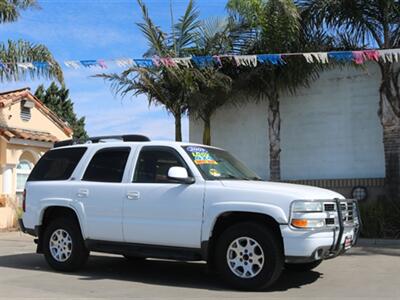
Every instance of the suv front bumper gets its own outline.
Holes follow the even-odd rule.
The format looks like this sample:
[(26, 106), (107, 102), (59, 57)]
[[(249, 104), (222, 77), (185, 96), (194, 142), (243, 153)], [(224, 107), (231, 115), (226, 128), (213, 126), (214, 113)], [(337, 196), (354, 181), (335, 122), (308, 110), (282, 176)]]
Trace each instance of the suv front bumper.
[(298, 230), (294, 229), (289, 225), (281, 225), (280, 227), (284, 243), (285, 253), (285, 260), (289, 263), (304, 263), (324, 259), (333, 258), (343, 253), (355, 245), (358, 239), (361, 229), (361, 221), (359, 213), (358, 204), (356, 200), (343, 200), (335, 199), (336, 207), (341, 209), (344, 204), (347, 210), (349, 202), (355, 206), (354, 209), (353, 222), (346, 221), (347, 211), (340, 209), (336, 209), (337, 217), (337, 223), (333, 226), (326, 226), (325, 228), (316, 230)]

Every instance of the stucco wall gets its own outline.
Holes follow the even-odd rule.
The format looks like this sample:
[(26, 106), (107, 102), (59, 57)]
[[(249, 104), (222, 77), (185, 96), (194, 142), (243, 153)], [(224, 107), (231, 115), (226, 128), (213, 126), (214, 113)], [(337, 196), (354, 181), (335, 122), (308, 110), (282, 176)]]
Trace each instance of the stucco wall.
[(20, 102), (13, 105), (0, 110), (0, 123), (2, 126), (6, 126), (14, 128), (20, 128), (30, 130), (46, 132), (50, 133), (55, 136), (60, 140), (64, 140), (69, 138), (60, 127), (59, 127), (45, 115), (35, 107), (31, 109), (31, 119), (28, 121), (23, 121), (20, 117), (20, 113), (21, 109)]
[[(282, 179), (286, 180), (299, 179), (358, 178), (384, 177), (384, 163), (382, 137), (382, 131), (377, 114), (379, 97), (378, 93), (379, 81), (379, 71), (375, 64), (369, 64), (366, 69), (343, 68), (324, 72), (317, 81), (312, 84), (310, 88), (301, 88), (295, 96), (289, 95), (283, 96), (281, 100), (281, 114), (282, 118), (281, 133), (282, 152), (281, 157)], [(265, 103), (252, 103), (236, 107), (225, 107), (218, 111), (212, 120), (212, 144), (229, 150), (246, 163), (262, 177), (268, 179), (269, 175), (267, 119), (267, 108)], [(189, 133), (191, 142), (202, 142), (202, 123), (191, 119)]]

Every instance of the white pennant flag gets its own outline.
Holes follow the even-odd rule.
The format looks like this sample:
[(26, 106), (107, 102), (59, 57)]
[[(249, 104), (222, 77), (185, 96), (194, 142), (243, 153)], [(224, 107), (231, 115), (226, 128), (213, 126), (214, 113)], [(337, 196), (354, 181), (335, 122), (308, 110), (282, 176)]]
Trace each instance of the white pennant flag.
[(78, 61), (65, 61), (64, 64), (68, 67), (75, 69), (79, 69), (80, 65)]
[(400, 49), (385, 49), (383, 50), (378, 50), (378, 52), (383, 62), (387, 63), (400, 62)]
[(116, 59), (115, 61), (117, 65), (117, 66), (122, 67), (130, 67), (134, 65), (134, 63), (133, 59), (129, 58), (119, 58), (121, 59)]
[(324, 52), (316, 52), (314, 53), (304, 53), (303, 55), (307, 62), (308, 63), (314, 63), (314, 61), (320, 63), (325, 64), (329, 62), (328, 55), (328, 53)]
[(172, 61), (179, 66), (180, 66), (184, 67), (189, 68), (193, 67), (191, 60), (191, 57), (185, 57), (181, 58), (172, 58)]
[(243, 66), (252, 67), (256, 67), (257, 65), (257, 56), (255, 55), (235, 55), (233, 57), (235, 61), (237, 66)]
[(29, 62), (25, 62), (27, 63), (17, 63), (17, 66), (20, 68), (25, 69), (23, 70), (33, 69), (35, 68), (33, 64)]

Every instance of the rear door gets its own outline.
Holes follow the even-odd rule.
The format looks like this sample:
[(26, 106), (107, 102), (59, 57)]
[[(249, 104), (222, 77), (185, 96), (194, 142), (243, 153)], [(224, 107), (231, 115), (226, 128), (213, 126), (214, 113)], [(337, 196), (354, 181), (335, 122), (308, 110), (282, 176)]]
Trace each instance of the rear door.
[(95, 152), (82, 175), (81, 181), (76, 183), (75, 190), (75, 199), (82, 205), (85, 216), (86, 227), (86, 234), (87, 238), (96, 240), (117, 241), (123, 241), (122, 230), (122, 209), (125, 193), (121, 183), (123, 180), (127, 162), (131, 151), (131, 147), (107, 147), (99, 149)]

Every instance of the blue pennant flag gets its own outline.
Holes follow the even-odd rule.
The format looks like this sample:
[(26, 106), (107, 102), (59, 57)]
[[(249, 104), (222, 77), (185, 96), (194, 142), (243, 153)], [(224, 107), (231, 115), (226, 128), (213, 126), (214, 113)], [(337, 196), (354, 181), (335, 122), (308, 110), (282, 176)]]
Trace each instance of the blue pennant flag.
[(194, 56), (191, 58), (195, 65), (199, 67), (199, 68), (212, 67), (215, 65), (215, 61), (213, 57), (211, 56)]
[(259, 54), (261, 55), (257, 55), (257, 58), (258, 62), (263, 63), (267, 63), (275, 65), (283, 65), (287, 63), (282, 59), (282, 55), (278, 54)]
[(350, 51), (345, 51), (341, 52), (329, 52), (328, 54), (328, 58), (331, 59), (341, 62), (351, 62), (353, 59), (353, 53)]
[(149, 68), (154, 67), (154, 63), (152, 59), (134, 59), (134, 61), (137, 67), (144, 68)]
[(80, 62), (83, 66), (88, 68), (90, 67), (97, 66), (98, 64), (96, 60), (81, 60)]
[(33, 64), (35, 68), (40, 69), (44, 69), (49, 67), (49, 63), (47, 62), (43, 62), (35, 61), (31, 63)]

